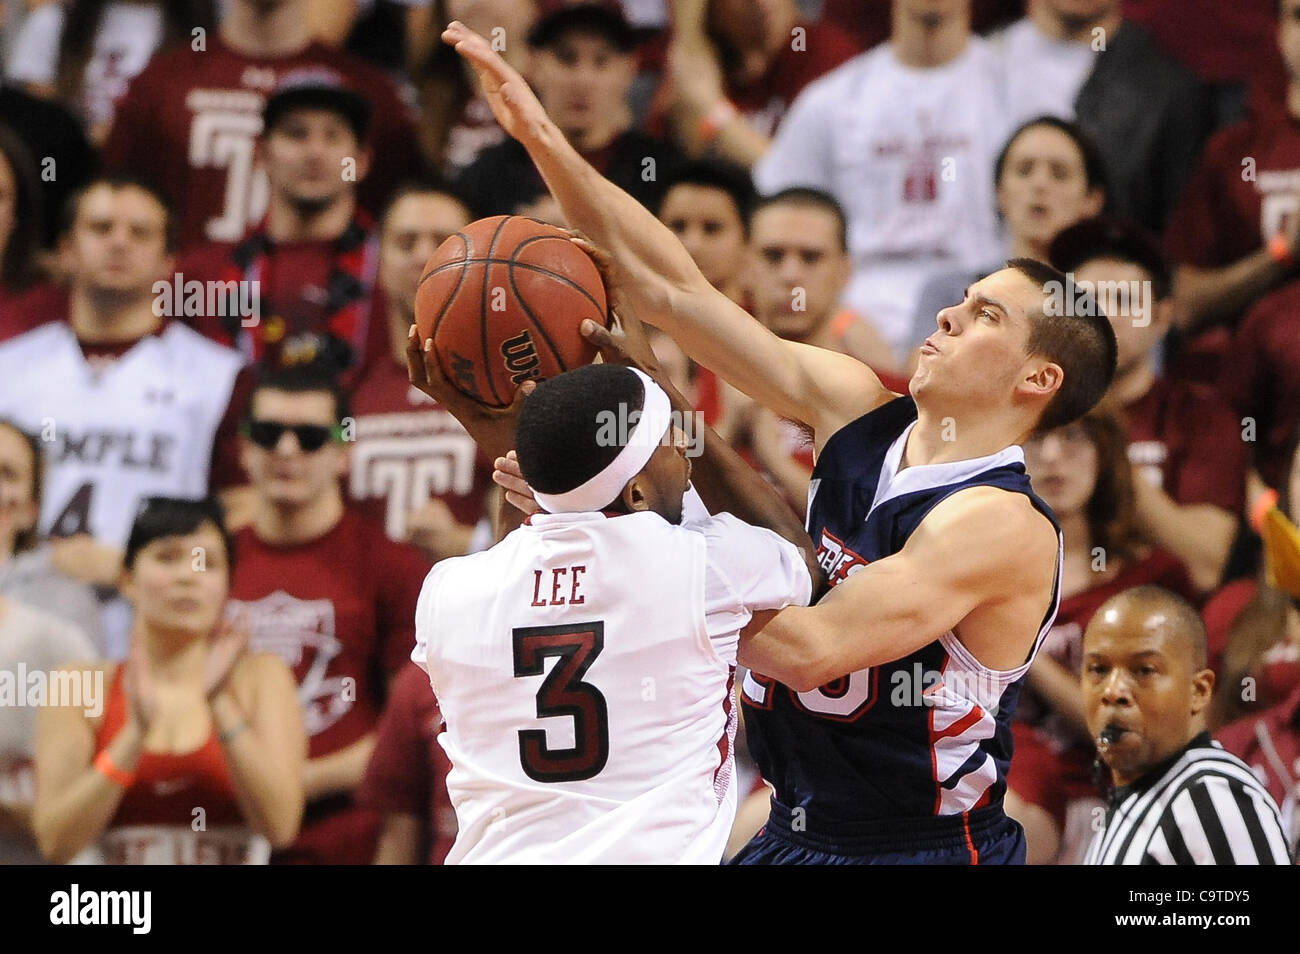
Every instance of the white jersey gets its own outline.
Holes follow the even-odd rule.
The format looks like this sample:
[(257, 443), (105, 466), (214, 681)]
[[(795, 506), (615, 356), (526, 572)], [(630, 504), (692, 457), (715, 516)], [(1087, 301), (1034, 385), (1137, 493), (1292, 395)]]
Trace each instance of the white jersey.
[(203, 497), (207, 492), (214, 437), (231, 399), (235, 378), (243, 363), (240, 355), (173, 321), (158, 335), (147, 335), (122, 356), (99, 367), (87, 361), (71, 327), (62, 321), (47, 324), (0, 345), (0, 417), (7, 417), (45, 441), (47, 467), (40, 527), (42, 533), (59, 537), (85, 531), (109, 546), (124, 547), (141, 502), (146, 496)]
[(1007, 88), (1009, 115), (1014, 127), (1044, 114), (1068, 120), (1076, 119), (1075, 103), (1082, 88), (1097, 64), (1099, 56), (1093, 49), (1091, 40), (1083, 42), (1057, 40), (1045, 34), (1029, 18), (1024, 18), (988, 38), (1008, 72)]
[[(111, 123), (116, 102), (124, 96), (130, 82), (145, 66), (163, 39), (163, 14), (158, 5), (133, 2), (114, 2), (110, 1), (104, 7), (79, 93), (82, 116), (92, 127)], [(5, 75), (14, 82), (53, 85), (57, 82), (59, 46), (66, 22), (64, 5), (57, 3), (42, 5), (28, 14), (19, 28)]]
[(765, 195), (790, 186), (812, 186), (832, 193), (847, 214), (853, 273), (844, 302), (875, 325), (901, 358), (912, 345), (912, 318), (921, 288), (937, 272), (981, 267), (1002, 253), (995, 213), (994, 161), (1010, 130), (1001, 68), (984, 40), (972, 36), (959, 56), (944, 66), (920, 69), (902, 65), (888, 42), (858, 56), (813, 82), (799, 95), (786, 114), (771, 147), (754, 168), (755, 183)]
[(446, 782), (460, 828), (447, 863), (720, 863), (736, 809), (732, 748), (735, 729), (732, 686), (739, 633), (754, 611), (808, 603), (812, 582), (797, 548), (768, 530), (751, 527), (727, 514), (678, 527), (649, 512), (610, 517), (597, 513), (537, 515), (488, 551), (436, 564), (426, 580), (417, 607), (417, 645), (411, 657), (428, 671), (447, 726), (439, 738), (453, 765)]

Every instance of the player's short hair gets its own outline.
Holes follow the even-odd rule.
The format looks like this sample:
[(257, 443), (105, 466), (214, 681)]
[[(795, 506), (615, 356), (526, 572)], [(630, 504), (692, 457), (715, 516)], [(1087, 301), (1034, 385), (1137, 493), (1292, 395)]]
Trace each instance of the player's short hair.
[(1094, 141), (1078, 123), (1049, 115), (1041, 115), (1023, 123), (1009, 136), (995, 160), (993, 185), (1000, 185), (1010, 149), (1017, 139), (1028, 130), (1039, 127), (1047, 127), (1057, 130), (1069, 138), (1079, 150), (1084, 168), (1087, 187), (1091, 189), (1097, 188), (1108, 189), (1109, 184), (1104, 160), (1101, 151)]
[(129, 188), (143, 191), (152, 197), (163, 210), (165, 249), (169, 253), (176, 248), (178, 225), (173, 207), (165, 192), (152, 180), (136, 174), (123, 172), (96, 176), (75, 190), (68, 198), (64, 206), (62, 223), (64, 232), (69, 232), (76, 221), (82, 200), (93, 189), (104, 186), (114, 192)]
[(544, 494), (562, 494), (576, 489), (606, 468), (622, 450), (618, 441), (601, 441), (601, 422), (609, 413), (624, 421), (633, 412), (640, 412), (644, 405), (644, 385), (630, 369), (613, 364), (595, 364), (576, 368), (542, 382), (524, 402), (516, 425), (515, 448), (521, 472), (531, 488)]
[(233, 571), (235, 563), (235, 550), (234, 541), (226, 526), (224, 507), (213, 497), (194, 499), (163, 497), (144, 498), (132, 526), (124, 554), (123, 565), (127, 570), (132, 570), (140, 552), (155, 540), (194, 533), (205, 523), (212, 523), (217, 529), (225, 547), (228, 567)]
[(1170, 631), (1183, 638), (1187, 645), (1193, 670), (1206, 668), (1208, 657), (1208, 637), (1206, 627), (1201, 615), (1185, 598), (1163, 587), (1152, 584), (1143, 584), (1123, 591), (1107, 600), (1103, 607), (1130, 606), (1142, 612), (1158, 610), (1166, 614), (1170, 624)]
[(836, 220), (836, 232), (841, 251), (848, 251), (848, 228), (846, 215), (842, 206), (832, 194), (823, 190), (804, 186), (796, 186), (783, 189), (773, 194), (762, 196), (754, 203), (749, 219), (749, 224), (751, 229), (755, 218), (763, 209), (776, 205), (791, 205), (816, 208), (828, 213)]
[[(42, 503), (45, 472), (45, 460), (40, 439), (35, 435), (24, 430), (15, 422), (8, 418), (0, 418), (0, 427), (7, 429), (18, 436), (27, 447), (31, 455), (32, 479), (32, 499), (39, 511)], [(14, 545), (14, 554), (20, 553), (34, 549), (39, 542), (40, 536), (37, 527), (33, 525), (30, 529), (16, 533)]]
[(739, 165), (720, 159), (705, 158), (686, 162), (674, 168), (664, 181), (662, 193), (655, 210), (657, 215), (661, 215), (665, 199), (670, 191), (677, 186), (686, 185), (718, 190), (728, 195), (737, 213), (743, 232), (748, 236), (751, 212), (757, 199), (757, 193), (749, 172)]
[(312, 393), (324, 393), (329, 395), (333, 401), (335, 422), (341, 422), (350, 416), (350, 400), (347, 392), (341, 385), (336, 374), (322, 363), (308, 363), (264, 370), (255, 382), (245, 414), (246, 422), (251, 421), (254, 401), (259, 392), (270, 390), (293, 394)]
[(1026, 350), (1032, 355), (1042, 355), (1060, 366), (1064, 373), (1063, 384), (1044, 409), (1034, 431), (1041, 433), (1073, 422), (1095, 406), (1109, 387), (1115, 372), (1117, 360), (1117, 343), (1109, 319), (1101, 310), (1091, 292), (1077, 286), (1068, 276), (1051, 266), (1033, 259), (1017, 258), (1006, 261), (1006, 266), (1019, 272), (1042, 289), (1044, 296), (1070, 303), (1073, 307), (1041, 308), (1029, 315), (1031, 326)]

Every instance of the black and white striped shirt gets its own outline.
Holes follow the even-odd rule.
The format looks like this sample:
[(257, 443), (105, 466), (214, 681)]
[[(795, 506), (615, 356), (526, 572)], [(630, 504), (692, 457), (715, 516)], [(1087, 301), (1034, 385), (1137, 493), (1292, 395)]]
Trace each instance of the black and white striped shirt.
[(1084, 862), (1089, 865), (1289, 864), (1287, 846), (1277, 806), (1248, 766), (1204, 733), (1196, 737), (1175, 759), (1133, 784), (1119, 788), (1113, 794), (1103, 830), (1095, 836)]

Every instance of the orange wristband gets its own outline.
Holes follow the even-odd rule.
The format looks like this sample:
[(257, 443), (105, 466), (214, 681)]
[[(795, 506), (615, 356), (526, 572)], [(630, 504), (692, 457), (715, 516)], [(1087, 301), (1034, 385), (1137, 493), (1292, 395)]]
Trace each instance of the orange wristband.
[(111, 781), (125, 789), (130, 788), (134, 781), (134, 774), (126, 772), (114, 765), (106, 749), (98, 754), (94, 761), (94, 768)]
[(738, 110), (729, 100), (723, 99), (707, 114), (699, 120), (696, 131), (702, 142), (706, 145), (712, 143), (727, 124), (738, 115)]
[(1256, 533), (1260, 532), (1264, 518), (1268, 512), (1278, 505), (1279, 495), (1276, 490), (1269, 489), (1259, 495), (1251, 510), (1249, 516), (1249, 524)]
[(848, 330), (857, 319), (856, 313), (847, 308), (842, 308), (833, 318), (831, 324), (831, 331), (834, 338), (841, 341), (844, 337)]
[(1279, 264), (1289, 266), (1295, 263), (1292, 249), (1285, 235), (1279, 233), (1272, 236), (1268, 242), (1267, 249), (1269, 256)]

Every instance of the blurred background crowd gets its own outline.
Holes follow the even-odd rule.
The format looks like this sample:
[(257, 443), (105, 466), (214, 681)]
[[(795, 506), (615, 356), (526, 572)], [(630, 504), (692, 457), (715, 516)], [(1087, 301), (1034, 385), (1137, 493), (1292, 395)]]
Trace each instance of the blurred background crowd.
[[(497, 127), (471, 73), (438, 36), (452, 18), (474, 27), (528, 77), (555, 122), (593, 166), (660, 215), (712, 283), (782, 337), (853, 354), (902, 393), (937, 312), (1008, 256), (1033, 256), (1096, 286), (1117, 334), (1120, 368), (1102, 407), (1024, 447), (1032, 482), (1065, 527), (1062, 608), (1019, 705), (1008, 808), (1027, 828), (1031, 862), (1078, 861), (1102, 805), (1078, 680), (1081, 635), (1094, 610), (1119, 590), (1156, 582), (1202, 608), (1218, 683), (1211, 728), (1265, 780), (1295, 840), (1300, 833), (1300, 118), (1300, 0), (645, 0), (576, 4), (550, 0), (0, 0), (0, 671), (34, 671), (72, 662), (104, 675), (104, 712), (47, 720), (0, 690), (0, 861), (267, 860), (290, 863), (440, 862), (456, 832), (428, 680), (409, 660), (419, 583), (433, 562), (491, 544), (491, 466), (451, 415), (409, 386), (403, 352), (422, 266), (442, 241), (474, 218), (512, 212), (564, 224), (524, 151)], [(802, 429), (756, 406), (655, 334), (656, 355), (703, 416), (803, 512), (813, 460)], [(303, 716), (302, 824), (293, 825), (288, 782), (259, 772), (302, 739), (248, 732), (221, 714), (225, 692), (268, 721), (290, 695)], [(281, 668), (168, 642), (170, 612), (211, 629), (223, 613)], [(216, 588), (175, 598), (178, 581), (201, 556)], [(111, 752), (135, 768), (99, 759), (124, 723), (139, 731)], [(225, 514), (168, 501), (218, 497)], [(736, 842), (758, 825), (742, 810)], [(761, 806), (762, 782), (741, 766)]]

